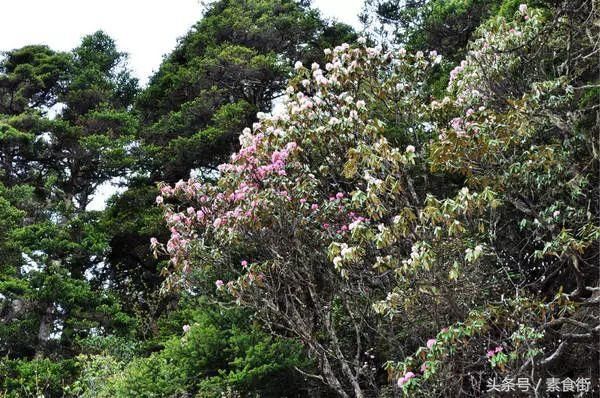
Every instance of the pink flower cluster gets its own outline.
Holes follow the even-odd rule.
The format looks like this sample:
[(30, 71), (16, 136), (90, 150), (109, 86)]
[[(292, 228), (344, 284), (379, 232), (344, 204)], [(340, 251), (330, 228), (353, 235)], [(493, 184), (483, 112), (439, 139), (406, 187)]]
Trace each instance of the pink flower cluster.
[(458, 76), (460, 73), (464, 71), (468, 64), (466, 60), (462, 60), (460, 64), (453, 69), (450, 73), (450, 82), (454, 81)]
[(406, 373), (398, 380), (397, 384), (399, 388), (400, 387), (401, 387), (408, 382), (408, 381), (416, 376), (413, 372), (410, 371)]
[(502, 346), (498, 346), (492, 349), (489, 349), (486, 354), (487, 358), (491, 358), (492, 357), (498, 353), (504, 350)]
[(255, 179), (260, 181), (272, 175), (286, 175), (285, 167), (287, 159), (292, 152), (298, 148), (296, 142), (290, 142), (282, 149), (273, 151), (268, 159), (261, 158), (260, 152), (264, 153), (267, 145), (265, 141), (265, 135), (262, 133), (258, 133), (252, 137), (251, 145), (243, 146), (237, 154), (232, 155), (231, 162), (217, 166), (219, 170), (222, 173), (234, 171), (236, 173), (241, 174), (245, 172)]
[[(230, 157), (229, 162), (218, 166), (218, 182), (202, 184), (192, 179), (178, 182), (172, 187), (162, 186), (156, 201), (165, 211), (165, 216), (171, 235), (164, 252), (170, 256), (173, 265), (186, 267), (191, 253), (191, 245), (216, 240), (225, 247), (227, 243), (254, 236), (257, 228), (262, 233), (287, 222), (287, 217), (302, 217), (309, 221), (304, 225), (321, 226), (317, 229), (330, 238), (348, 233), (369, 220), (355, 213), (349, 193), (333, 186), (329, 175), (321, 174), (321, 166), (328, 165), (331, 174), (339, 172), (347, 150), (363, 140), (373, 141), (374, 130), (364, 128), (368, 123), (368, 103), (352, 94), (356, 75), (362, 71), (370, 71), (379, 66), (405, 65), (425, 71), (425, 54), (421, 53), (414, 57), (404, 54), (383, 53), (381, 48), (368, 49), (363, 44), (357, 49), (345, 44), (330, 51), (331, 59), (323, 70), (315, 63), (308, 69), (298, 62), (296, 67), (301, 83), (290, 83), (301, 87), (287, 87), (284, 113), (271, 116), (260, 114), (252, 129), (246, 127), (240, 136), (241, 149)], [(253, 273), (254, 267), (246, 260), (242, 260), (240, 273), (245, 284), (263, 278)], [(215, 283), (218, 289), (229, 287), (231, 283), (219, 280)], [(151, 243), (156, 250), (164, 247), (154, 238)], [(408, 154), (416, 152), (414, 145), (408, 145), (405, 150)], [(438, 54), (430, 52), (429, 56), (433, 61), (439, 58)], [(410, 86), (403, 83), (403, 91), (411, 90)], [(368, 213), (366, 208), (355, 211)]]

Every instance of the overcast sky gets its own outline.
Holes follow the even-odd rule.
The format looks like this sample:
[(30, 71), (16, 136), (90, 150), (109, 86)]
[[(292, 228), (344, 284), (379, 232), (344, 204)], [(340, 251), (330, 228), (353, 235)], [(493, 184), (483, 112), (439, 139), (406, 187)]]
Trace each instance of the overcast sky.
[[(102, 29), (115, 39), (120, 50), (129, 53), (129, 64), (135, 75), (144, 85), (148, 78), (158, 67), (163, 56), (173, 49), (179, 36), (183, 36), (196, 21), (201, 17), (202, 7), (200, 0), (9, 0), (3, 2), (2, 17), (0, 21), (0, 51), (17, 48), (27, 44), (46, 44), (57, 50), (69, 50), (77, 46), (82, 36)], [(313, 0), (313, 5), (320, 9), (325, 17), (332, 18), (359, 27), (357, 16), (364, 0)]]

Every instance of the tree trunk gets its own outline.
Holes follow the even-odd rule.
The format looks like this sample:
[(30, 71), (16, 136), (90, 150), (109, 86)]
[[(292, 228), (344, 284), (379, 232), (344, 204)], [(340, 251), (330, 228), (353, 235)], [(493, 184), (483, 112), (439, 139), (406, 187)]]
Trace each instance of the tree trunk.
[(41, 318), (39, 327), (38, 332), (38, 344), (36, 348), (36, 358), (40, 358), (44, 356), (45, 350), (49, 339), (52, 332), (54, 320), (54, 308), (53, 304), (46, 304), (46, 308), (44, 313)]

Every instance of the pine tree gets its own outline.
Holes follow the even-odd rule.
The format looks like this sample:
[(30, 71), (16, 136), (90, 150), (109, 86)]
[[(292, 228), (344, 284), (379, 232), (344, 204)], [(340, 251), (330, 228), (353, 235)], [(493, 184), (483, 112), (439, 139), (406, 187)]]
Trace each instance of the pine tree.
[[(0, 355), (6, 358), (0, 379), (7, 383), (20, 383), (18, 375), (29, 359), (36, 357), (31, 366), (42, 364), (46, 359), (67, 360), (78, 353), (77, 339), (104, 333), (127, 333), (130, 318), (121, 312), (119, 304), (94, 278), (95, 271), (104, 266), (104, 257), (107, 250), (107, 237), (99, 227), (99, 214), (85, 210), (96, 188), (104, 182), (125, 174), (131, 159), (127, 150), (138, 124), (129, 111), (137, 90), (137, 81), (130, 77), (125, 65), (126, 55), (117, 51), (114, 41), (101, 31), (84, 38), (80, 46), (71, 52), (56, 52), (45, 46), (29, 46), (7, 52), (0, 64), (0, 157), (3, 167), (0, 177), (0, 200), (6, 221), (0, 235), (1, 256), (0, 311)], [(66, 381), (72, 374), (61, 369), (54, 369), (64, 374), (54, 376)], [(52, 382), (42, 394), (57, 387)]]

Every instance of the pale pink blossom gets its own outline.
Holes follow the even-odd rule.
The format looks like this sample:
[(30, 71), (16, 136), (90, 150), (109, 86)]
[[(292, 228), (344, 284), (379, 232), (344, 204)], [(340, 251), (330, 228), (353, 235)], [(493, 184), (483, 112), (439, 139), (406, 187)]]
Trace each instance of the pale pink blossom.
[(490, 358), (494, 356), (496, 354), (504, 350), (502, 346), (498, 346), (493, 349), (489, 349), (486, 354), (487, 357)]
[(409, 381), (410, 379), (415, 377), (415, 375), (413, 372), (409, 371), (403, 377), (398, 380), (398, 387), (401, 387)]
[(525, 16), (527, 14), (528, 10), (528, 8), (526, 4), (520, 4), (518, 9), (520, 14)]

